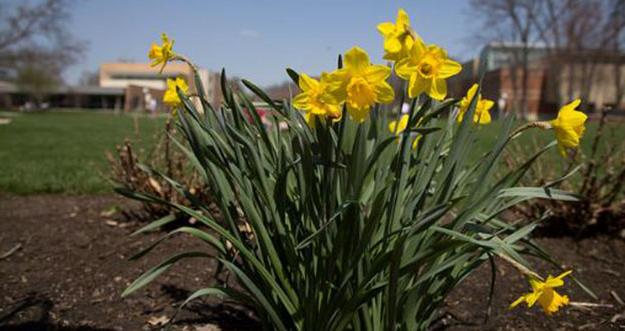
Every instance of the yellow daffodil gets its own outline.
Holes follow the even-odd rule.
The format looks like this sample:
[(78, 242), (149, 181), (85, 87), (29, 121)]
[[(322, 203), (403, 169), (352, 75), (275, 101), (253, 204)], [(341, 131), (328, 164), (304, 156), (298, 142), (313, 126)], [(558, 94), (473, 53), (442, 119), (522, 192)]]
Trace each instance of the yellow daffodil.
[[(402, 115), (398, 121), (391, 121), (389, 124), (389, 128), (390, 132), (398, 136), (405, 130), (408, 124), (409, 119), (409, 115)], [(422, 135), (418, 134), (413, 142), (412, 147), (414, 149), (416, 149), (420, 140), (422, 137)], [(420, 121), (417, 123), (417, 127), (419, 125)]]
[(151, 66), (154, 67), (159, 66), (157, 65), (162, 64), (160, 71), (162, 72), (168, 61), (170, 61), (175, 55), (172, 49), (173, 48), (174, 40), (170, 40), (166, 33), (161, 34), (162, 45), (160, 45), (153, 43), (149, 51), (148, 56), (150, 60), (152, 60)]
[(423, 93), (425, 93), (435, 100), (443, 100), (447, 94), (447, 87), (445, 79), (457, 74), (461, 71), (461, 66), (459, 63), (449, 59), (445, 50), (435, 45), (425, 45), (422, 40), (417, 39), (406, 58), (401, 59), (396, 65), (396, 73), (402, 78), (409, 81), (409, 96), (413, 98)]
[[(474, 113), (473, 118), (474, 123), (485, 124), (489, 124), (491, 121), (491, 117), (489, 111), (493, 106), (494, 104), (493, 100), (482, 99), (481, 94), (478, 94)], [(474, 84), (467, 92), (466, 96), (462, 98), (459, 104), (459, 113), (457, 117), (458, 123), (462, 122), (464, 115), (467, 111), (472, 101), (476, 94), (478, 88), (478, 84)]]
[(559, 310), (559, 308), (569, 303), (569, 298), (565, 295), (560, 295), (553, 289), (564, 285), (563, 278), (571, 273), (573, 271), (567, 271), (556, 277), (549, 276), (544, 282), (537, 279), (530, 278), (529, 281), (532, 288), (532, 292), (522, 296), (510, 305), (512, 309), (522, 302), (526, 302), (528, 307), (532, 307), (537, 301), (540, 304), (546, 314), (550, 315)]
[(307, 122), (310, 126), (314, 126), (316, 116), (323, 116), (338, 120), (341, 116), (341, 105), (333, 95), (329, 93), (328, 77), (328, 73), (322, 73), (321, 78), (319, 81), (312, 78), (305, 74), (300, 74), (298, 84), (302, 92), (293, 99), (293, 103), (294, 107), (305, 112)]
[(164, 94), (163, 99), (163, 103), (172, 108), (175, 114), (175, 109), (182, 105), (182, 101), (181, 101), (177, 92), (178, 87), (182, 92), (186, 94), (189, 88), (186, 82), (181, 78), (179, 77), (175, 79), (167, 79), (167, 89)]
[(328, 80), (331, 86), (332, 93), (336, 96), (337, 100), (346, 102), (347, 110), (353, 120), (360, 122), (364, 121), (368, 116), (372, 105), (376, 103), (391, 103), (394, 98), (394, 90), (386, 80), (390, 75), (390, 68), (383, 65), (371, 65), (368, 54), (362, 49), (358, 47), (355, 47), (346, 52), (344, 59), (344, 68), (337, 70), (330, 74)]
[(383, 58), (390, 61), (398, 61), (408, 56), (409, 51), (412, 47), (414, 43), (414, 40), (410, 30), (410, 20), (408, 15), (403, 9), (399, 9), (397, 16), (396, 23), (388, 22), (381, 23), (377, 26), (377, 30), (381, 33), (384, 39), (384, 49), (385, 53)]
[(579, 146), (580, 140), (585, 130), (584, 124), (587, 119), (587, 115), (582, 112), (575, 109), (580, 105), (581, 99), (577, 99), (572, 102), (562, 107), (559, 112), (557, 118), (549, 122), (555, 133), (559, 148), (562, 155), (566, 155), (566, 148), (576, 148)]

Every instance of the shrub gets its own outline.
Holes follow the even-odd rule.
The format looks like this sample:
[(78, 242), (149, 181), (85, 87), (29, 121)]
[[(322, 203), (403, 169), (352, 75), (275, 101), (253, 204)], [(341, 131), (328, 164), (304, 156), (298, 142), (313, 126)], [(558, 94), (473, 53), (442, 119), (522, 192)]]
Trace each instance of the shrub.
[[(549, 257), (528, 238), (536, 222), (518, 228), (501, 220), (500, 215), (512, 206), (535, 198), (574, 201), (577, 196), (557, 189), (538, 187), (516, 187), (519, 181), (538, 157), (557, 143), (547, 145), (500, 179), (494, 177), (507, 144), (531, 127), (554, 128), (563, 151), (574, 147), (586, 117), (569, 105), (562, 110), (557, 121), (514, 128), (514, 121), (507, 118), (493, 146), (476, 162), (470, 161), (479, 126), (492, 103), (481, 98), (477, 87), (461, 106), (462, 121), (450, 116), (457, 102), (446, 98), (445, 79), (460, 71), (460, 65), (448, 58), (445, 51), (434, 45), (427, 45), (410, 29), (406, 14), (400, 10), (397, 24), (383, 23), (378, 28), (385, 38), (385, 58), (395, 61), (397, 75), (407, 80), (408, 113), (398, 119), (389, 103), (396, 99), (386, 80), (392, 68), (371, 64), (365, 51), (355, 46), (339, 59), (339, 70), (321, 74), (318, 80), (290, 69), (286, 71), (302, 91), (292, 100), (271, 100), (262, 90), (247, 80), (241, 82), (269, 106), (271, 129), (262, 124), (255, 107), (246, 94), (232, 92), (222, 71), (223, 105), (215, 110), (203, 97), (201, 88), (192, 96), (177, 88), (177, 118), (185, 143), (177, 143), (211, 191), (223, 220), (212, 217), (207, 205), (193, 199), (186, 187), (166, 177), (177, 191), (192, 202), (191, 207), (140, 193), (128, 194), (143, 201), (164, 204), (191, 215), (207, 228), (181, 227), (167, 235), (186, 233), (208, 244), (209, 250), (177, 253), (143, 274), (126, 289), (125, 296), (143, 287), (178, 261), (187, 258), (214, 258), (234, 276), (241, 287), (232, 287), (225, 283), (198, 290), (183, 303), (205, 295), (228, 297), (254, 310), (265, 329), (286, 330), (425, 330), (437, 317), (438, 310), (448, 293), (481, 264), (499, 255), (528, 276), (534, 291), (514, 302), (540, 303), (549, 315), (569, 301), (554, 291), (569, 272), (545, 279), (531, 271), (524, 255)], [(166, 61), (191, 61), (169, 49)], [(159, 45), (154, 45), (151, 55), (159, 64)], [(161, 240), (137, 255), (143, 256)], [(195, 86), (203, 84), (196, 75)]]

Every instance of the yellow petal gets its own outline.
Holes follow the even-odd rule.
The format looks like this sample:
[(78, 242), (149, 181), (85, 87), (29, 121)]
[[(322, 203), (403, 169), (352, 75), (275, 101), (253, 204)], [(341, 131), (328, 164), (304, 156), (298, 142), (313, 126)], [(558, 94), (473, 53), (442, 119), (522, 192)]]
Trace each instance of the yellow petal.
[(483, 104), (483, 108), (485, 111), (489, 111), (494, 105), (494, 101), (488, 99), (484, 99), (483, 101), (482, 99)]
[(560, 111), (571, 110), (573, 110), (577, 108), (581, 103), (581, 99), (578, 98), (568, 104), (564, 105), (561, 109)]
[(559, 310), (559, 308), (569, 303), (569, 299), (566, 295), (562, 296), (552, 289), (550, 288), (544, 292), (540, 297), (538, 301), (546, 314), (551, 315)]
[(425, 44), (421, 38), (417, 38), (414, 42), (413, 46), (410, 50), (410, 56), (418, 59), (422, 57), (425, 52), (426, 52), (427, 48)]
[(448, 59), (442, 62), (440, 66), (437, 73), (438, 77), (443, 78), (448, 78), (459, 73), (460, 72), (462, 68), (460, 64), (459, 63)]
[(439, 100), (443, 100), (445, 97), (447, 93), (447, 87), (446, 83), (444, 79), (433, 79), (428, 94), (432, 99)]
[(316, 127), (316, 120), (318, 116), (310, 113), (306, 113), (305, 116), (305, 120), (309, 127), (314, 128)]
[(308, 103), (309, 105), (309, 98), (307, 93), (306, 92), (302, 92), (295, 97), (292, 102), (294, 107), (301, 110), (308, 110), (309, 108)]
[(340, 119), (342, 115), (341, 106), (337, 104), (330, 104), (332, 105), (328, 105), (326, 116), (333, 119), (335, 121)]
[(380, 83), (375, 85), (376, 101), (379, 103), (387, 104), (393, 102), (394, 98), (394, 91), (390, 84), (388, 84), (388, 83), (384, 81)]
[(543, 293), (542, 289), (525, 295), (526, 301), (528, 305), (528, 307), (532, 307), (536, 302), (538, 300), (539, 300)]
[(401, 51), (402, 47), (402, 45), (398, 38), (392, 37), (387, 37), (384, 41), (384, 50), (387, 52), (392, 53), (396, 53)]
[(572, 270), (568, 270), (556, 277), (557, 278), (561, 279), (567, 276), (573, 272)]
[(561, 121), (564, 122), (572, 127), (578, 127), (583, 126), (585, 122), (587, 119), (587, 115), (579, 111), (574, 110), (570, 110), (568, 111), (561, 111), (560, 118)]
[(554, 287), (559, 287), (563, 285), (564, 283), (563, 278), (572, 273), (572, 269), (563, 273), (556, 277), (548, 276), (547, 280), (545, 282), (545, 286)]
[(385, 22), (377, 25), (377, 30), (384, 36), (390, 35), (394, 33), (395, 29), (395, 25), (393, 23), (389, 22)]
[(509, 309), (511, 309), (517, 306), (524, 301), (526, 301), (526, 296), (524, 295), (520, 297), (512, 303), (510, 304)]
[(300, 74), (298, 84), (301, 90), (304, 91), (308, 91), (315, 88), (319, 85), (319, 82), (309, 77), (308, 75), (304, 74)]
[(357, 122), (363, 122), (368, 116), (371, 108), (367, 107), (360, 108), (350, 107), (348, 104), (347, 109), (347, 110), (352, 119)]
[(391, 70), (388, 66), (382, 65), (372, 65), (368, 67), (367, 67), (365, 71), (365, 76), (368, 82), (372, 83), (376, 83), (380, 81), (384, 81), (385, 80), (390, 76)]
[(404, 58), (397, 62), (395, 66), (395, 70), (398, 76), (403, 79), (405, 80), (409, 80), (414, 73), (416, 73), (417, 69), (417, 64), (413, 62), (411, 58)]
[(408, 15), (404, 9), (400, 8), (398, 11), (396, 25), (398, 29), (402, 29), (402, 31), (405, 27), (410, 25), (410, 20)]
[(467, 92), (466, 97), (466, 98), (468, 102), (472, 102), (471, 101), (474, 97), (476, 93), (478, 88), (478, 84), (476, 83), (475, 82)]
[(414, 98), (421, 94), (422, 93), (430, 89), (431, 84), (431, 80), (425, 79), (420, 77), (416, 74), (415, 74), (410, 77), (409, 87), (408, 88), (409, 96), (410, 98)]
[(351, 72), (357, 72), (359, 73), (364, 71), (370, 64), (369, 55), (361, 48), (356, 46), (347, 51), (345, 55), (345, 67)]
[(483, 110), (478, 113), (475, 113), (474, 116), (474, 122), (481, 124), (487, 124), (491, 123), (491, 117), (489, 112), (485, 110)]
[(181, 78), (176, 78), (176, 85), (182, 92), (187, 93), (189, 88), (185, 80)]
[(412, 149), (416, 149), (417, 148), (420, 141), (422, 137), (422, 135), (417, 135), (414, 140), (412, 145)]
[(579, 144), (579, 136), (573, 128), (569, 126), (560, 126), (558, 127), (554, 127), (554, 131), (559, 144), (567, 148), (576, 148)]

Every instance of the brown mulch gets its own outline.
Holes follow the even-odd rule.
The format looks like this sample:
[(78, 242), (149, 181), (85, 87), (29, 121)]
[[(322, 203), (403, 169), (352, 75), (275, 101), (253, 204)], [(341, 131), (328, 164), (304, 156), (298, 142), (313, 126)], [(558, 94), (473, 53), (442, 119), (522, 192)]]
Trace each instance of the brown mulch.
[[(163, 234), (155, 233), (133, 237), (128, 236), (141, 225), (125, 222), (105, 213), (113, 206), (133, 207), (132, 202), (115, 196), (79, 196), (45, 195), (24, 197), (0, 195), (0, 330), (62, 330), (66, 331), (143, 330), (159, 329), (155, 322), (172, 316), (177, 306), (193, 291), (214, 284), (215, 264), (204, 259), (191, 259), (177, 265), (144, 289), (123, 300), (120, 295), (124, 288), (143, 272), (174, 253), (206, 247), (189, 237), (178, 236), (164, 242), (151, 253), (136, 262), (127, 259)], [(497, 280), (492, 308), (489, 315), (488, 302), (490, 272), (488, 263), (466, 279), (448, 299), (445, 314), (437, 325), (448, 330), (625, 330), (625, 306), (620, 304), (611, 292), (625, 300), (625, 241), (615, 238), (595, 237), (576, 241), (566, 238), (547, 238), (538, 240), (566, 268), (572, 268), (576, 276), (596, 292), (598, 299), (593, 299), (569, 281), (563, 290), (573, 301), (608, 305), (612, 307), (573, 308), (568, 307), (552, 317), (545, 316), (536, 308), (529, 310), (523, 306), (511, 311), (506, 306), (527, 289), (527, 283), (511, 268), (503, 262), (497, 263)], [(180, 316), (174, 330), (192, 330), (202, 327), (206, 330), (254, 330), (258, 328), (249, 313), (215, 300), (203, 300), (189, 306)], [(539, 272), (556, 274), (558, 270), (543, 263), (537, 263)]]

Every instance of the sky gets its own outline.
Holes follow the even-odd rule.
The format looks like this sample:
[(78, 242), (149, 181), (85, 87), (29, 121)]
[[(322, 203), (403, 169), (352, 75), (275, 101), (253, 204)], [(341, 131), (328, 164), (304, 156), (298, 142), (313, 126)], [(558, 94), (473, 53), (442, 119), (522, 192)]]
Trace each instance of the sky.
[(395, 20), (398, 8), (404, 8), (410, 16), (412, 26), (427, 43), (435, 43), (447, 49), (450, 55), (458, 60), (468, 59), (480, 51), (470, 45), (470, 34), (475, 28), (467, 12), (468, 0), (414, 0), (410, 1), (362, 0), (275, 1), (251, 0), (230, 1), (172, 0), (167, 1), (155, 0), (78, 0), (71, 9), (72, 18), (70, 29), (79, 38), (89, 43), (84, 59), (67, 71), (66, 78), (69, 83), (76, 83), (84, 71), (96, 71), (101, 63), (122, 59), (138, 62), (148, 61), (147, 52), (151, 42), (159, 42), (161, 32), (165, 32), (175, 40), (174, 50), (189, 57), (197, 64), (212, 71), (218, 71), (225, 67), (229, 75), (245, 78), (261, 86), (267, 86), (288, 80), (284, 68), (290, 67), (297, 71), (315, 75), (335, 68), (337, 56), (355, 45), (368, 51), (373, 63), (383, 63), (382, 38), (376, 30), (377, 23)]

